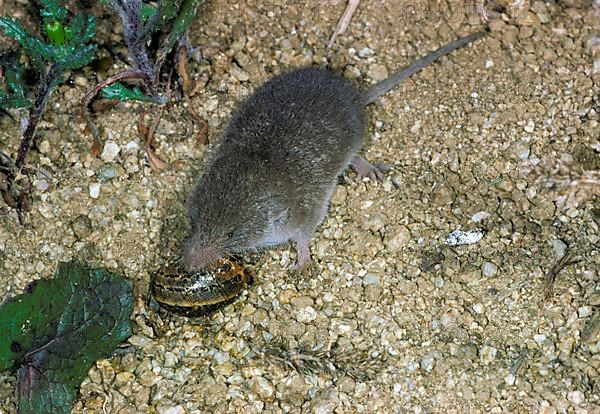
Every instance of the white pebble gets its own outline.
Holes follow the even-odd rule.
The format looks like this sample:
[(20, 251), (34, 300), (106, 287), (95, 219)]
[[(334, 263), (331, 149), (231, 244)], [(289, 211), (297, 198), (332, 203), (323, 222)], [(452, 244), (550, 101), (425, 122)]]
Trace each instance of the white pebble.
[(482, 272), (485, 277), (491, 277), (495, 275), (497, 273), (498, 269), (497, 265), (492, 262), (484, 262), (482, 268)]
[(374, 51), (371, 49), (367, 47), (365, 47), (358, 52), (359, 57), (363, 58), (372, 56), (374, 55)]
[(504, 379), (505, 383), (510, 386), (514, 385), (516, 380), (516, 379), (515, 375), (511, 374), (508, 374)]
[(483, 211), (481, 211), (474, 214), (471, 219), (474, 222), (479, 222), (489, 217), (490, 215), (490, 213)]
[(406, 367), (409, 372), (415, 372), (418, 368), (419, 366), (420, 365), (413, 361), (411, 361), (407, 363)]
[(488, 69), (494, 66), (494, 64), (492, 60), (491, 59), (487, 59), (485, 62), (485, 68)]
[(565, 256), (567, 246), (562, 240), (558, 239), (554, 239), (550, 242), (551, 244), (554, 252), (555, 258), (558, 260)]
[(577, 390), (576, 391), (572, 391), (567, 394), (567, 399), (576, 405), (579, 405), (585, 402), (585, 396), (582, 391)]
[(106, 162), (112, 162), (116, 158), (120, 151), (120, 147), (113, 141), (107, 141), (105, 144), (101, 155), (101, 159)]
[(170, 407), (158, 407), (157, 411), (161, 414), (185, 414), (185, 409), (180, 405), (176, 405), (178, 406)]
[(454, 231), (449, 234), (446, 239), (446, 244), (450, 246), (458, 246), (463, 245), (474, 244), (481, 240), (484, 235), (484, 231), (481, 229), (472, 229), (467, 231), (457, 230)]
[(480, 303), (476, 303), (478, 304), (473, 305), (473, 310), (478, 314), (483, 314), (485, 311), (485, 307)]
[(96, 199), (99, 197), (100, 193), (100, 183), (93, 183), (89, 185), (89, 193), (92, 198)]
[(581, 318), (583, 318), (591, 315), (592, 313), (592, 308), (589, 306), (583, 306), (578, 308), (578, 316)]
[(164, 363), (164, 367), (172, 367), (176, 366), (179, 360), (176, 354), (172, 352), (168, 351), (169, 352), (166, 352), (164, 357), (165, 359)]
[(49, 185), (47, 181), (45, 180), (34, 180), (34, 185), (37, 190), (41, 192), (42, 192), (46, 191), (49, 187)]
[(541, 345), (547, 338), (546, 335), (542, 334), (535, 334), (533, 338), (537, 343)]
[(317, 312), (311, 306), (307, 306), (307, 307), (300, 309), (297, 314), (296, 317), (297, 321), (303, 323), (309, 323), (315, 320), (317, 316)]
[(435, 364), (435, 359), (432, 355), (428, 355), (423, 357), (420, 363), (420, 367), (424, 370), (428, 372), (431, 372)]
[(524, 130), (529, 133), (530, 133), (534, 132), (535, 128), (535, 124), (533, 120), (529, 120), (527, 124), (525, 125)]
[(495, 358), (498, 350), (496, 348), (488, 346), (483, 346), (480, 353), (480, 358), (481, 362), (485, 365), (489, 365)]
[(370, 273), (369, 273), (364, 277), (363, 282), (363, 284), (366, 285), (379, 285), (380, 283), (379, 277), (377, 275)]
[(139, 144), (135, 141), (131, 141), (126, 144), (125, 149), (128, 151), (136, 151), (140, 149)]

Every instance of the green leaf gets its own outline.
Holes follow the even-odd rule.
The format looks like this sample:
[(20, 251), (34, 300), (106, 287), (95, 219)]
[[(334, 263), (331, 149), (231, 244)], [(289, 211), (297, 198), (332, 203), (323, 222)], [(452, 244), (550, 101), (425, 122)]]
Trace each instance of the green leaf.
[(20, 22), (10, 18), (0, 17), (0, 29), (3, 30), (6, 35), (15, 39), (23, 46), (25, 53), (31, 57), (38, 68), (43, 68), (43, 62), (40, 62), (41, 59), (51, 61), (52, 57), (56, 55), (55, 49), (53, 45), (45, 44), (40, 40), (28, 33), (23, 27)]
[(30, 107), (33, 104), (26, 98), (25, 83), (23, 79), (24, 67), (17, 62), (10, 62), (4, 66), (4, 76), (5, 82), (11, 94), (5, 94), (0, 89), (0, 109), (19, 108)]
[(59, 5), (57, 0), (40, 0), (40, 1), (44, 7), (40, 10), (40, 14), (44, 20), (57, 20), (63, 23), (68, 15), (68, 10), (65, 8)]
[(13, 38), (22, 43), (26, 37), (30, 36), (21, 24), (20, 22), (14, 19), (5, 17), (0, 17), (0, 28), (4, 31), (6, 35)]
[(69, 26), (72, 30), (73, 34), (73, 41), (77, 44), (82, 45), (92, 40), (95, 35), (96, 22), (94, 16), (84, 13), (80, 13), (75, 15), (71, 21)]
[(144, 94), (140, 89), (136, 87), (132, 88), (128, 88), (120, 83), (116, 83), (102, 89), (103, 96), (109, 99), (118, 99), (121, 101), (135, 100), (142, 101), (156, 101), (151, 97)]
[(25, 98), (6, 96), (0, 91), (0, 109), (6, 110), (7, 109), (26, 108), (31, 106), (33, 104), (29, 100)]
[(63, 70), (74, 70), (86, 65), (94, 59), (96, 48), (97, 48), (95, 44), (89, 45), (81, 46), (74, 51), (68, 58), (63, 60), (60, 66)]
[(32, 413), (69, 413), (78, 388), (94, 361), (108, 357), (119, 343), (131, 335), (130, 317), (133, 307), (132, 287), (126, 280), (103, 269), (91, 269), (74, 262), (59, 264), (55, 279), (36, 281), (29, 286), (24, 294), (14, 297), (0, 308), (0, 370), (20, 367), (18, 377), (19, 412), (23, 414)]
[(149, 4), (144, 3), (142, 6), (141, 11), (141, 17), (143, 21), (145, 21), (151, 17), (156, 12), (156, 8), (153, 6)]

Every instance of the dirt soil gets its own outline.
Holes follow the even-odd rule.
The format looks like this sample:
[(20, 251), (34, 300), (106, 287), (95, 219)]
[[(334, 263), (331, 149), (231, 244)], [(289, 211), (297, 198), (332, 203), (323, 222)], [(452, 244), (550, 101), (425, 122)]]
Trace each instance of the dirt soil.
[[(73, 73), (72, 84), (57, 88), (39, 128), (39, 141), (27, 160), (33, 171), (32, 208), (21, 225), (15, 212), (0, 201), (0, 299), (21, 293), (29, 281), (52, 276), (58, 262), (76, 259), (115, 270), (133, 282), (137, 300), (132, 318), (135, 332), (118, 356), (97, 362), (82, 385), (74, 413), (264, 413), (293, 412), (337, 413), (600, 412), (599, 159), (600, 4), (596, 1), (524, 2), (521, 8), (500, 0), (487, 6), (491, 34), (418, 73), (369, 107), (364, 155), (386, 169), (382, 183), (358, 182), (352, 170), (346, 173), (333, 198), (329, 213), (310, 244), (315, 264), (310, 275), (298, 276), (290, 272), (297, 255), (292, 245), (286, 245), (249, 257), (255, 281), (237, 300), (210, 317), (186, 319), (159, 311), (145, 302), (151, 272), (176, 255), (187, 230), (186, 199), (237, 103), (272, 75), (306, 64), (330, 67), (364, 88), (439, 46), (484, 27), (473, 3), (362, 0), (346, 32), (328, 49), (328, 41), (346, 1), (211, 1), (201, 7), (189, 35), (197, 51), (189, 70), (201, 87), (190, 103), (208, 123), (211, 146), (200, 145), (196, 127), (176, 89), (158, 127), (155, 153), (171, 166), (160, 172), (151, 169), (136, 125), (142, 112), (156, 110), (151, 104), (127, 103), (95, 115), (106, 145), (99, 157), (90, 155), (91, 142), (78, 115), (80, 96), (100, 78), (127, 68), (118, 57), (107, 73)], [(14, 160), (20, 136), (18, 123), (4, 115), (0, 119), (0, 145)], [(0, 373), (0, 413), (15, 413), (15, 373)], [(97, 31), (105, 43), (122, 45), (120, 25), (107, 14)], [(452, 246), (445, 239), (455, 229), (480, 235), (471, 244)], [(558, 271), (550, 297), (545, 297), (547, 275), (566, 254), (568, 264)], [(15, 16), (23, 15), (23, 2), (3, 7)]]

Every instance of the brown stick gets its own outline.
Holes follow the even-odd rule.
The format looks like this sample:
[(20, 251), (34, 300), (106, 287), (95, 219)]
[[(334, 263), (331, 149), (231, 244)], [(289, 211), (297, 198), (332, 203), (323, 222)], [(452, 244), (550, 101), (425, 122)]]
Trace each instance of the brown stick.
[(194, 123), (198, 124), (200, 127), (198, 134), (198, 139), (200, 143), (204, 145), (208, 144), (208, 126), (205, 120), (200, 117), (194, 110), (192, 106), (190, 97), (196, 92), (196, 87), (192, 88), (192, 85), (187, 68), (187, 50), (185, 46), (182, 46), (179, 51), (178, 73), (182, 80), (182, 89), (188, 112)]
[(149, 128), (145, 126), (143, 122), (147, 112), (142, 113), (138, 126), (141, 135), (144, 142), (144, 146), (151, 168), (156, 171), (160, 171), (166, 168), (168, 164), (161, 160), (154, 152), (152, 148), (152, 144), (154, 139), (154, 135), (163, 113), (164, 109), (164, 104), (157, 109), (155, 113), (155, 117)]

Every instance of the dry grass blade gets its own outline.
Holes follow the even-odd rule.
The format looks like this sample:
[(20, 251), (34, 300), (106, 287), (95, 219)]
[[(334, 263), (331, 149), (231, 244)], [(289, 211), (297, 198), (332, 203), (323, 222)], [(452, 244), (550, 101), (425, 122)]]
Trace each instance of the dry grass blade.
[(544, 293), (545, 299), (550, 299), (552, 296), (554, 283), (558, 275), (564, 268), (568, 266), (579, 262), (581, 260), (571, 260), (573, 256), (572, 250), (568, 249), (565, 253), (563, 257), (559, 259), (557, 263), (546, 273), (544, 284)]
[(341, 375), (347, 375), (359, 381), (366, 381), (371, 379), (377, 375), (383, 368), (383, 359), (381, 355), (375, 358), (365, 353), (358, 352), (350, 355), (346, 355), (328, 350), (298, 349), (289, 349), (282, 343), (274, 343), (265, 347), (261, 353), (271, 362), (289, 369), (292, 369), (304, 375), (315, 374), (322, 373), (334, 377)]
[(591, 165), (587, 165), (587, 169), (578, 166), (572, 161), (543, 159), (536, 165), (530, 165), (524, 164), (522, 171), (527, 175), (532, 174), (536, 183), (543, 186), (557, 195), (556, 201), (558, 207), (569, 207), (575, 205), (579, 205), (594, 197), (600, 196), (600, 170), (596, 169)]

